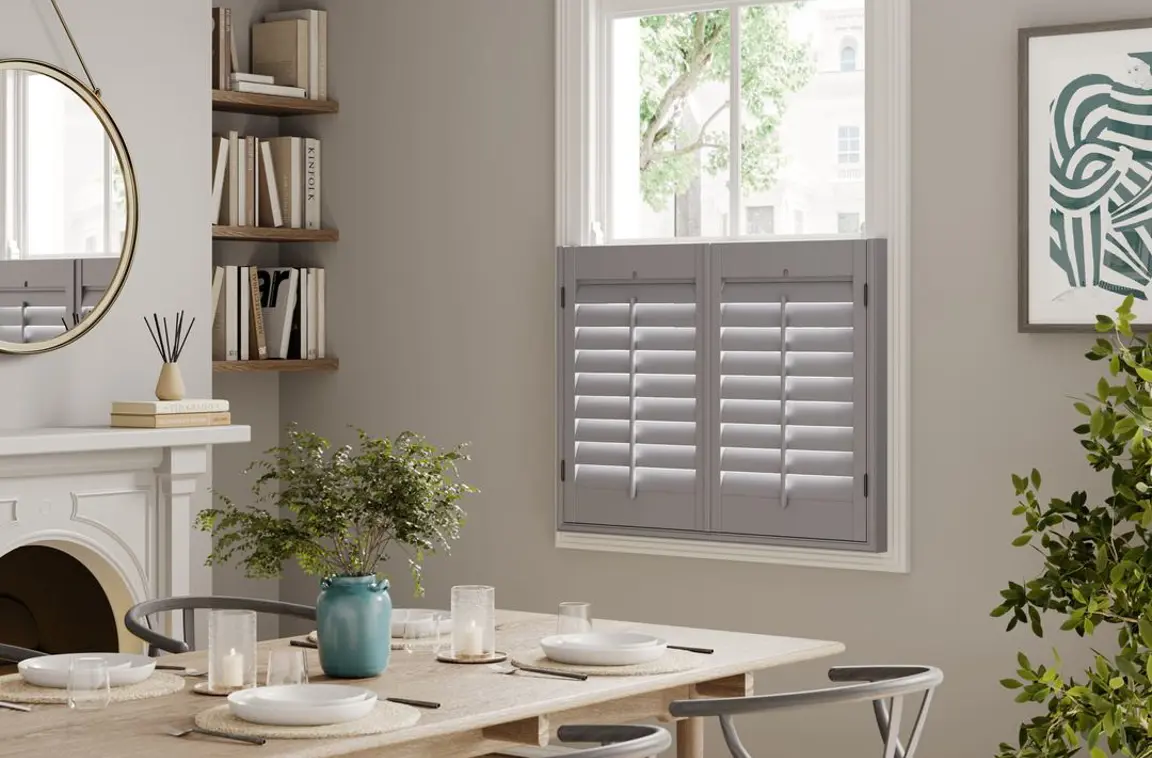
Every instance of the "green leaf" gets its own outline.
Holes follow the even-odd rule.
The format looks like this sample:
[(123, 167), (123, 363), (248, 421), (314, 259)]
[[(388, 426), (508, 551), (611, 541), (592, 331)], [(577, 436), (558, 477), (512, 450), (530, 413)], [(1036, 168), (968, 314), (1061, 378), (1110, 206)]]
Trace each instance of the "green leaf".
[(1076, 402), (1073, 407), (1081, 414), (1086, 416), (1090, 416), (1092, 412), (1088, 405), (1082, 402)]
[(1041, 486), (1041, 474), (1037, 469), (1033, 468), (1031, 472), (1031, 482), (1034, 489), (1039, 490)]
[(1115, 690), (1120, 689), (1124, 687), (1125, 681), (1122, 677), (1117, 676), (1109, 680), (1108, 684), (1111, 689)]
[(1024, 652), (1018, 652), (1017, 659), (1018, 663), (1021, 668), (1027, 670), (1031, 670), (1031, 665), (1029, 660)]
[(1142, 366), (1136, 366), (1136, 372), (1139, 377), (1145, 381), (1152, 382), (1152, 369), (1147, 368)]
[(1092, 758), (1108, 758), (1107, 754), (1099, 746), (1091, 747), (1090, 756)]
[(1023, 534), (1013, 540), (1011, 544), (1016, 547), (1027, 545), (1031, 540), (1032, 534)]
[(1110, 385), (1105, 378), (1101, 378), (1098, 382), (1097, 387), (1097, 397), (1102, 402), (1106, 402), (1110, 393)]
[(1020, 681), (1013, 679), (1007, 678), (1000, 680), (1000, 685), (1007, 689), (1020, 689), (1023, 685)]
[(1139, 628), (1141, 640), (1144, 643), (1145, 647), (1152, 648), (1152, 622), (1147, 618), (1142, 617), (1139, 621)]

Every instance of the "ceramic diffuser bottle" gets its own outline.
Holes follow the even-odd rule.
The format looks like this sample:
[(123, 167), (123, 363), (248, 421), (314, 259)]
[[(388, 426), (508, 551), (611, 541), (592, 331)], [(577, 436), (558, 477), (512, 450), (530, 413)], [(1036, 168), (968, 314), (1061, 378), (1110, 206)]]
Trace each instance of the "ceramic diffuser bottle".
[(161, 327), (161, 319), (154, 313), (152, 323), (145, 317), (144, 319), (150, 335), (163, 361), (155, 391), (157, 399), (163, 401), (176, 401), (183, 400), (185, 396), (185, 387), (178, 361), (195, 321), (195, 317), (184, 329), (184, 310), (175, 317), (174, 331), (170, 333), (167, 318), (163, 318), (163, 327)]

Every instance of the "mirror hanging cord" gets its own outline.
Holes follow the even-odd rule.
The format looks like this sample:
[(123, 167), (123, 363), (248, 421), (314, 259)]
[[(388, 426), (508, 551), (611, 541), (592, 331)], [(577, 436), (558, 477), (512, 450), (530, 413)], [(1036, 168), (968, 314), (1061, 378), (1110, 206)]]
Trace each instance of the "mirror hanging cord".
[(50, 1), (72, 47), (88, 80), (90, 88), (95, 95), (99, 98), (101, 94), (100, 89), (96, 86), (88, 68), (80, 52), (73, 36), (67, 24), (56, 0), (50, 0)]

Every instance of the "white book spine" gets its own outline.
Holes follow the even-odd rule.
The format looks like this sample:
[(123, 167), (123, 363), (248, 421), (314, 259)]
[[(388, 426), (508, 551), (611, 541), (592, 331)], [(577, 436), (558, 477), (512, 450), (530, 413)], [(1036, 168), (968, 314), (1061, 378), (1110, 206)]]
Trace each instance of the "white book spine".
[(326, 337), (326, 270), (320, 267), (317, 271), (317, 317), (318, 321), (317, 330), (317, 358), (327, 358)]
[(225, 177), (227, 173), (227, 163), (229, 140), (225, 138), (215, 138), (217, 151), (213, 173), (212, 186), (212, 201), (213, 205), (212, 224), (219, 223)]
[(270, 75), (237, 72), (231, 74), (230, 80), (234, 83), (246, 82), (251, 83), (274, 84), (274, 77)]
[(289, 353), (291, 330), (297, 303), (299, 273), (297, 269), (292, 269), (289, 276), (288, 289), (288, 301), (283, 315), (282, 332), (282, 338), (280, 348), (280, 357), (287, 358)]
[(306, 99), (306, 91), (301, 88), (282, 85), (276, 85), (241, 81), (234, 84), (234, 89), (240, 92)]
[(252, 358), (250, 350), (250, 330), (249, 326), (251, 317), (251, 290), (249, 282), (249, 266), (239, 267), (238, 274), (239, 305), (237, 329), (238, 333), (238, 344), (239, 360), (248, 360)]
[(271, 217), (272, 225), (278, 228), (284, 225), (280, 202), (279, 193), (272, 154), (271, 145), (266, 141), (261, 141), (261, 155), (263, 163), (264, 190), (267, 194)]
[(225, 335), (226, 345), (225, 360), (235, 361), (240, 359), (239, 348), (239, 301), (240, 297), (239, 276), (239, 268), (235, 266), (226, 266), (225, 271), (225, 286), (224, 291), (225, 307)]
[(247, 195), (248, 191), (247, 170), (247, 139), (242, 137), (238, 139), (238, 160), (237, 164), (238, 184), (238, 198), (237, 224), (241, 226), (249, 225)]
[(305, 200), (305, 228), (312, 229), (321, 229), (321, 157), (320, 140), (312, 138), (304, 138), (304, 142)]
[(290, 228), (303, 228), (303, 189), (302, 138), (292, 137), (291, 185), (292, 189), (291, 207), (292, 213)]
[(228, 225), (239, 225), (239, 187), (241, 171), (239, 144), (240, 142), (238, 132), (232, 130), (229, 134), (228, 175), (229, 190)]
[(319, 72), (319, 84), (318, 91), (320, 100), (328, 100), (328, 83), (327, 60), (328, 55), (327, 44), (327, 10), (318, 10), (319, 60), (318, 70)]
[(309, 339), (311, 314), (309, 292), (310, 270), (303, 267), (300, 271), (300, 329), (299, 333), (300, 345), (300, 359), (308, 359), (310, 354), (310, 343)]
[(221, 297), (224, 286), (225, 268), (217, 266), (214, 271), (212, 285), (213, 308), (212, 345), (212, 354), (213, 360), (227, 360), (226, 317), (224, 302)]
[(319, 311), (318, 307), (319, 301), (319, 268), (310, 268), (308, 276), (308, 309), (309, 313), (308, 358), (313, 360), (319, 358)]
[(253, 226), (259, 227), (261, 223), (261, 181), (262, 165), (260, 145), (262, 140), (255, 138), (252, 143), (253, 151), (253, 185), (250, 189), (254, 196), (254, 201), (251, 205), (254, 216), (250, 221)]

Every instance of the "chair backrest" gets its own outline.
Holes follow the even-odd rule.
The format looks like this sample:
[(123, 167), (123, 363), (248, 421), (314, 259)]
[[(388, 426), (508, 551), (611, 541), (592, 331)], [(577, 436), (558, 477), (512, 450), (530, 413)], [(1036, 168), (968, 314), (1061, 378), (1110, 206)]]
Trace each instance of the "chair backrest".
[[(871, 701), (884, 746), (884, 758), (913, 758), (923, 730), (934, 689), (944, 680), (942, 670), (929, 666), (851, 666), (832, 668), (828, 674), (830, 680), (845, 685), (816, 690), (734, 698), (684, 700), (672, 702), (669, 711), (675, 717), (695, 717), (718, 716), (726, 743), (734, 758), (753, 758), (742, 743), (732, 721), (733, 716), (745, 714), (817, 705)], [(906, 746), (900, 740), (900, 729), (905, 695), (924, 694)]]
[(557, 734), (559, 741), (567, 743), (600, 743), (602, 746), (565, 753), (566, 757), (578, 758), (646, 758), (659, 755), (671, 746), (671, 736), (666, 730), (654, 726), (632, 725), (600, 726), (596, 725), (571, 725), (559, 727)]
[[(310, 620), (316, 620), (316, 611), (314, 607), (277, 601), (232, 597), (185, 596), (145, 601), (134, 606), (125, 614), (125, 625), (130, 633), (149, 644), (149, 655), (156, 655), (157, 651), (172, 653), (188, 652), (195, 646), (195, 610), (248, 610), (264, 613), (289, 616)], [(154, 631), (151, 627), (150, 616), (168, 611), (182, 611), (184, 636), (184, 641), (171, 638)]]
[(0, 662), (11, 663), (18, 663), (27, 659), (44, 655), (44, 653), (34, 650), (11, 645), (0, 644)]

